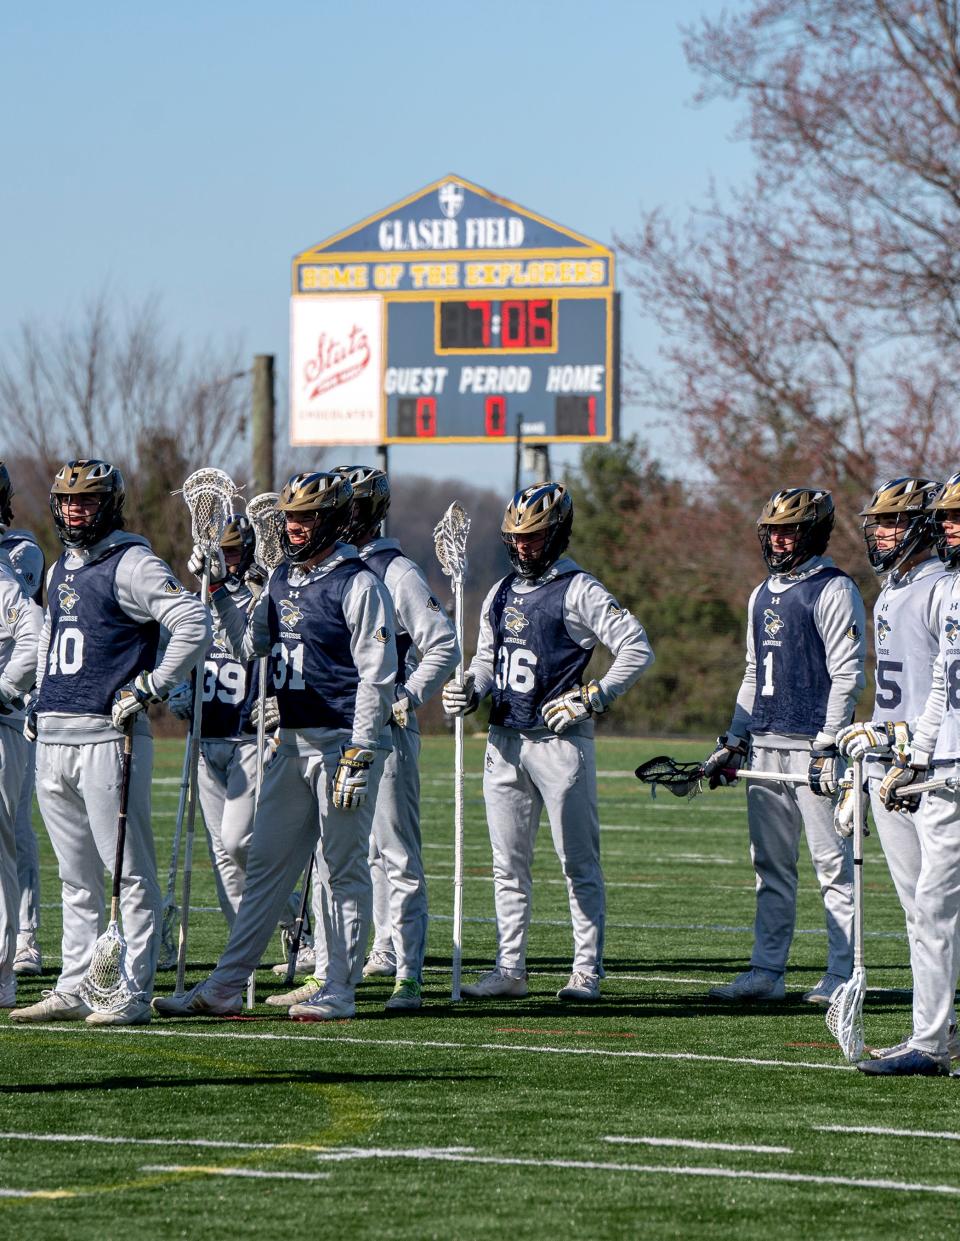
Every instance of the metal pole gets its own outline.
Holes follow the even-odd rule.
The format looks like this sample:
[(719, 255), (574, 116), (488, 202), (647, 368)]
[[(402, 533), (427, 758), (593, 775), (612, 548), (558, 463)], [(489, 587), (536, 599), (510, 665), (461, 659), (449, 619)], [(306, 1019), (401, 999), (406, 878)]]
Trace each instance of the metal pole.
[[(389, 476), (389, 446), (384, 444), (377, 446), (376, 453), (376, 467)], [(389, 533), (389, 512), (384, 518), (381, 528), (381, 533), (383, 537), (388, 537)]]
[(256, 355), (253, 360), (252, 377), (252, 463), (254, 483), (254, 494), (271, 491), (273, 487), (274, 469), (275, 385), (274, 369), (275, 359), (273, 355)]
[(521, 476), (521, 467), (523, 447), (522, 434), (522, 415), (518, 415), (516, 425), (515, 455), (514, 472), (514, 495), (520, 490)]

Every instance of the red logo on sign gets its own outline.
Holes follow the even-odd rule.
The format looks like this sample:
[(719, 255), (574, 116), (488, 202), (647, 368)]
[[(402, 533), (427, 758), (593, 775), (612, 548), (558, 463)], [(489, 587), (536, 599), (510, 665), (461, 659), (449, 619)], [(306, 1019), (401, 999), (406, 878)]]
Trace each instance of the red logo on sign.
[(355, 325), (350, 331), (347, 341), (343, 341), (325, 333), (319, 336), (316, 356), (306, 363), (304, 370), (305, 380), (309, 388), (308, 399), (312, 399), (337, 386), (349, 382), (366, 368), (370, 360), (370, 349), (366, 332)]

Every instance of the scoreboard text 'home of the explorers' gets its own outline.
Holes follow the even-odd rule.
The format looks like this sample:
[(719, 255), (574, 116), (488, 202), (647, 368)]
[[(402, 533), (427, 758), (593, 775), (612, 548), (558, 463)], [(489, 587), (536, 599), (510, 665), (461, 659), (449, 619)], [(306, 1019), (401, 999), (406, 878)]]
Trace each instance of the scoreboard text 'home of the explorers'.
[(616, 437), (619, 405), (619, 339), (613, 251), (451, 174), (294, 258), (291, 309), (291, 442), (295, 444), (490, 443), (514, 441), (519, 421), (523, 438), (542, 443), (608, 441)]

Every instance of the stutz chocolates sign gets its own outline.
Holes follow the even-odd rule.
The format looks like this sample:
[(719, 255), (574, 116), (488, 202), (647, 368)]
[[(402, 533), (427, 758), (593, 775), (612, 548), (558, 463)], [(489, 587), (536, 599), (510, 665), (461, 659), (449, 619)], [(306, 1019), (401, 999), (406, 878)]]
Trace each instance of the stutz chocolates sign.
[(380, 397), (381, 371), (382, 304), (379, 298), (353, 298), (310, 300), (293, 299), (291, 306), (291, 443), (297, 445), (320, 444), (379, 444), (381, 437)]

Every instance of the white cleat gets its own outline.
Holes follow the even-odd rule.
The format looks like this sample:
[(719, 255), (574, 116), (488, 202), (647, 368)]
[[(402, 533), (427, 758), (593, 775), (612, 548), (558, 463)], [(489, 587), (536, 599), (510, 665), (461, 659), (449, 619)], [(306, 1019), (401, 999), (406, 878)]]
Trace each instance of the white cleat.
[(826, 973), (815, 986), (803, 994), (801, 998), (805, 1002), (828, 1008), (838, 990), (849, 980), (841, 975)]
[(16, 1023), (49, 1022), (76, 1020), (84, 1020), (93, 1010), (75, 993), (62, 993), (55, 990), (48, 990), (41, 993), (43, 997), (39, 1002), (27, 1007), (13, 1010), (10, 1014), (10, 1021)]
[(140, 998), (131, 998), (121, 1007), (116, 1009), (100, 1011), (94, 1010), (85, 1018), (85, 1023), (92, 1026), (139, 1025), (150, 1023), (152, 1015), (151, 1005), (146, 1001)]
[(16, 1004), (17, 984), (17, 980), (15, 976), (10, 978), (4, 983), (0, 985), (0, 1009), (14, 1009)]
[(500, 969), (496, 968), (484, 974), (473, 984), (469, 984), (461, 986), (461, 994), (470, 998), (523, 998), (528, 995), (527, 976), (526, 971), (518, 977), (503, 973)]
[(776, 974), (760, 968), (752, 968), (735, 977), (730, 983), (713, 987), (709, 990), (708, 995), (713, 998), (736, 1002), (749, 1002), (785, 999), (785, 984), (783, 974)]
[[(309, 944), (304, 944), (300, 949), (297, 956), (295, 967), (295, 973), (299, 975), (312, 975), (316, 967), (316, 955), (314, 947)], [(272, 966), (272, 973), (281, 977), (286, 975), (288, 968), (288, 960)]]
[(393, 954), (373, 949), (369, 955), (363, 967), (362, 974), (364, 978), (379, 977), (396, 977), (396, 963)]
[(31, 933), (18, 936), (16, 952), (13, 965), (14, 974), (22, 976), (39, 976), (42, 972), (42, 958), (40, 948), (35, 938)]
[(415, 979), (409, 978), (398, 981), (392, 994), (385, 1004), (385, 1011), (392, 1012), (419, 1010), (422, 1006), (422, 985)]
[(287, 1013), (291, 1019), (305, 1022), (339, 1020), (355, 1016), (355, 1002), (352, 993), (335, 991), (326, 984), (318, 992), (303, 1002), (292, 1005)]
[(196, 985), (189, 991), (164, 997), (155, 997), (152, 1002), (153, 1011), (159, 1016), (165, 1017), (182, 1016), (205, 1016), (224, 1017), (237, 1015), (242, 1011), (243, 998), (240, 992), (230, 996), (219, 995), (210, 987), (208, 981)]
[(562, 1001), (585, 1002), (592, 1002), (599, 1001), (601, 997), (599, 979), (597, 975), (581, 971), (573, 971), (566, 985), (557, 992), (557, 998)]
[(323, 989), (323, 980), (309, 975), (301, 986), (287, 992), (268, 996), (265, 1000), (266, 1005), (288, 1008), (293, 1005), (304, 1002)]

